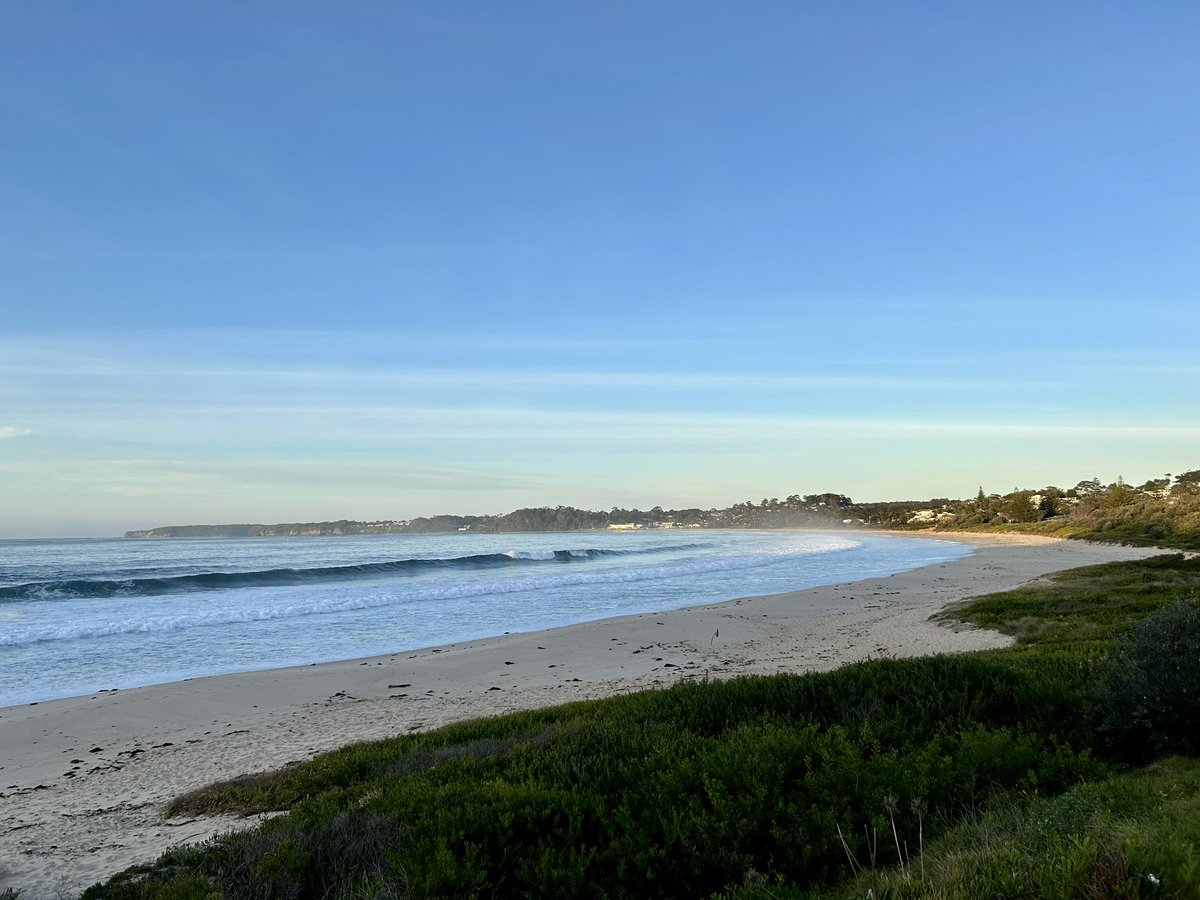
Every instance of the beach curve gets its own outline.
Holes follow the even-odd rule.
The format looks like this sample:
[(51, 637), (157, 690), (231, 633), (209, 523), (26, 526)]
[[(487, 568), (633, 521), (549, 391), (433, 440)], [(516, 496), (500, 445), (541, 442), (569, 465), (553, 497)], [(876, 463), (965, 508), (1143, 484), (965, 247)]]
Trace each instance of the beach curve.
[(960, 652), (1006, 646), (1010, 640), (994, 632), (943, 627), (930, 618), (950, 603), (1016, 586), (1066, 568), (1147, 556), (1160, 551), (1020, 535), (936, 533), (936, 537), (969, 543), (975, 552), (963, 558), (892, 575), (786, 593), (628, 616), (357, 660), (218, 676), (0, 709), (4, 756), (0, 763), (0, 886), (23, 890), (26, 898), (68, 896), (132, 864), (149, 861), (171, 846), (199, 841), (255, 820), (224, 818), (163, 820), (164, 805), (183, 792), (244, 773), (270, 769), (354, 742), (426, 730), (462, 720), (659, 687), (689, 679), (828, 670), (863, 658)]

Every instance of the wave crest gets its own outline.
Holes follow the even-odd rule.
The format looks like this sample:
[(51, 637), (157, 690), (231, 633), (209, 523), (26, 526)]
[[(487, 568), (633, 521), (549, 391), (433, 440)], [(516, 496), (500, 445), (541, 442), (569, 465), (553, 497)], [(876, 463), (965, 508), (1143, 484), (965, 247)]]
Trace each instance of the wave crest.
[(281, 568), (241, 572), (206, 572), (175, 576), (120, 579), (79, 579), (35, 582), (0, 587), (0, 602), (68, 600), (150, 596), (250, 588), (297, 586), (329, 582), (373, 580), (411, 576), (432, 572), (474, 571), (549, 563), (571, 563), (615, 556), (635, 556), (704, 548), (704, 543), (683, 546), (642, 548), (637, 550), (598, 549), (521, 550), (456, 557), (425, 558), (419, 557), (342, 566), (306, 568)]

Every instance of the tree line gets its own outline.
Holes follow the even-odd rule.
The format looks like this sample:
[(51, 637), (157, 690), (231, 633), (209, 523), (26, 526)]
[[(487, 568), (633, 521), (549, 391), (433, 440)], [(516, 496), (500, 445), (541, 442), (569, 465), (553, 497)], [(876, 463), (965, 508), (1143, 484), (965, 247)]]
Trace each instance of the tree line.
[(1121, 478), (1107, 485), (1096, 478), (1082, 480), (1072, 487), (1015, 488), (1006, 494), (986, 493), (981, 487), (974, 498), (855, 502), (846, 495), (831, 492), (743, 501), (724, 508), (647, 509), (614, 507), (608, 510), (589, 510), (564, 505), (523, 508), (499, 515), (439, 515), (409, 519), (362, 522), (347, 520), (306, 523), (169, 526), (125, 533), (127, 537), (220, 537), (325, 536), (358, 534), (559, 532), (619, 528), (865, 528), (1016, 529), (1078, 537), (1189, 548), (1200, 547), (1200, 469), (1130, 485)]

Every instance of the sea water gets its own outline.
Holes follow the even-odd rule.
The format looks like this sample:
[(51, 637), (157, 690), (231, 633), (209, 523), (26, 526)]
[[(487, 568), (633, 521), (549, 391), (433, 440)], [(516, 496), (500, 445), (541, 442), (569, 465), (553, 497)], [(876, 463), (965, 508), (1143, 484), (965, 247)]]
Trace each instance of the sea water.
[(657, 530), (651, 531), (481, 535), (384, 535), (298, 538), (25, 540), (0, 542), (0, 706), (223, 673), (361, 657), (628, 614), (657, 611), (891, 574), (964, 556), (971, 548), (949, 541), (854, 533)]

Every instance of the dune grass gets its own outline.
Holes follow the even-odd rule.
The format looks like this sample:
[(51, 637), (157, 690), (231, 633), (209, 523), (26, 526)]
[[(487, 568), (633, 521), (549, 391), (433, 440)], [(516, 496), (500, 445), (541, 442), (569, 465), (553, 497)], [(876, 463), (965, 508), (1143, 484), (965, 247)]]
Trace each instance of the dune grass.
[(253, 829), (167, 854), (90, 889), (84, 897), (311, 897), (508, 896), (580, 897), (827, 896), (1027, 896), (1030, 883), (1061, 884), (1064, 897), (1080, 885), (1110, 883), (1147, 894), (1185, 897), (1195, 852), (1196, 762), (1176, 758), (1140, 773), (1124, 773), (1096, 739), (1105, 708), (1103, 669), (1108, 649), (1150, 614), (1200, 586), (1200, 563), (1173, 556), (1066, 572), (1035, 586), (982, 599), (953, 612), (965, 620), (1012, 631), (1020, 642), (1011, 650), (952, 657), (872, 661), (821, 674), (682, 684), (673, 688), (464, 723), (429, 733), (352, 746), (287, 769), (216, 785), (178, 799), (172, 814), (283, 812)]
[(996, 593), (950, 606), (939, 618), (961, 621), (1016, 637), (1019, 649), (1041, 657), (1060, 655), (1080, 659), (1096, 659), (1105, 656), (1113, 640), (1127, 634), (1136, 623), (1160, 607), (1179, 598), (1195, 595), (1200, 585), (1200, 558), (1186, 558), (1181, 554), (1170, 554), (1133, 561), (1089, 566), (1060, 572), (1018, 589)]

